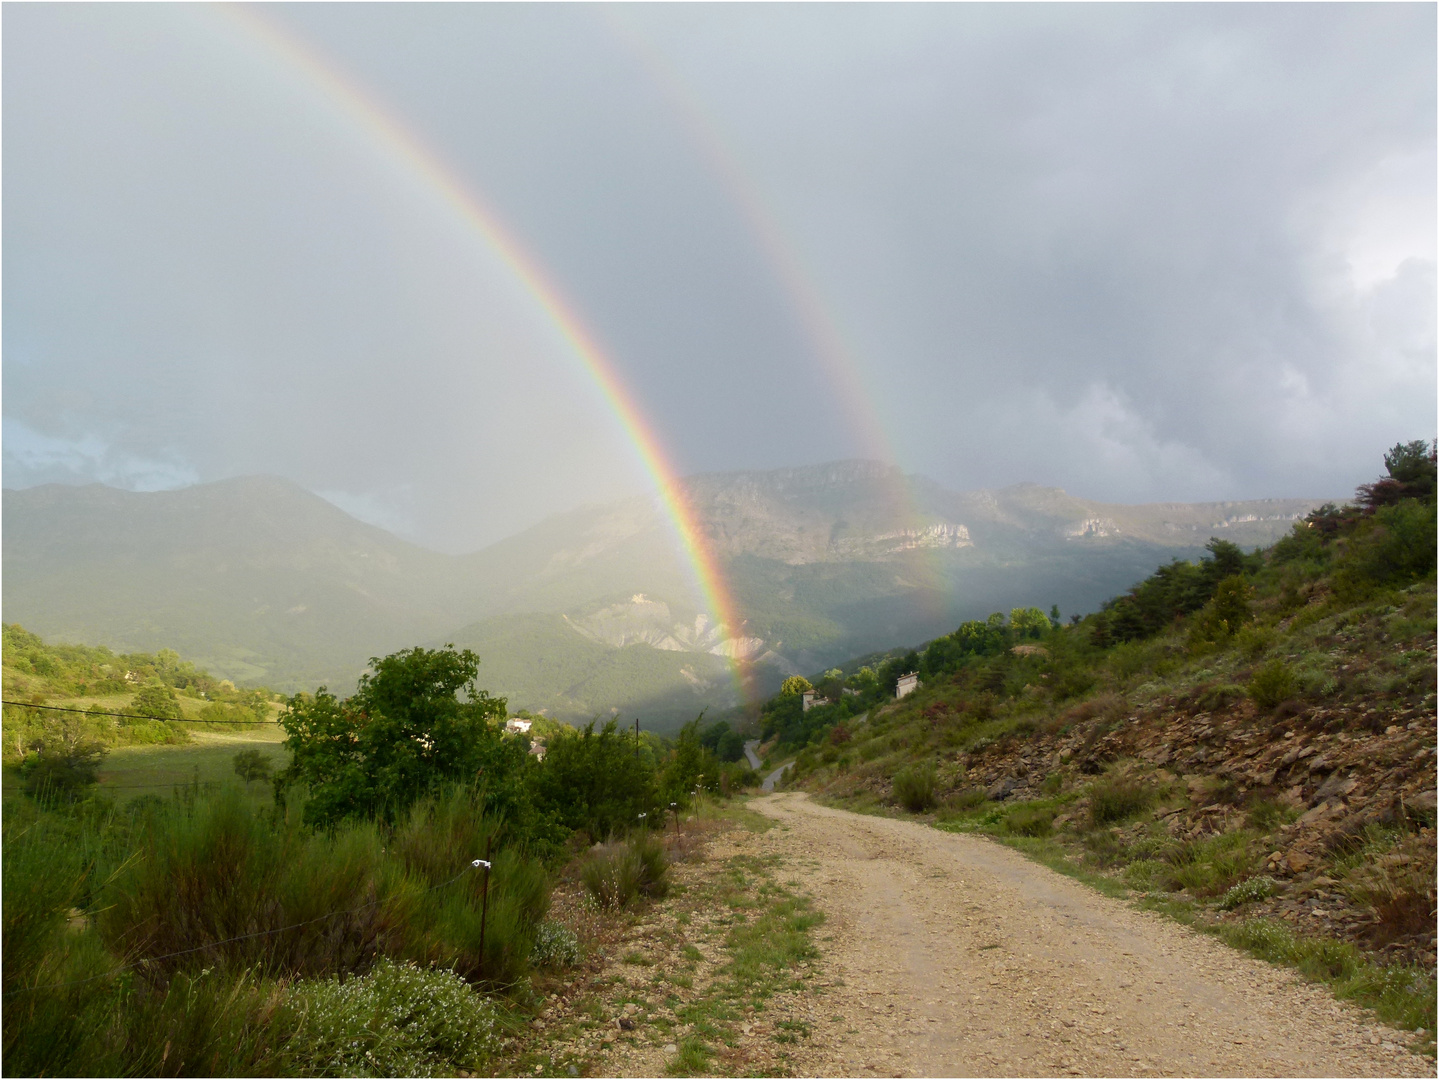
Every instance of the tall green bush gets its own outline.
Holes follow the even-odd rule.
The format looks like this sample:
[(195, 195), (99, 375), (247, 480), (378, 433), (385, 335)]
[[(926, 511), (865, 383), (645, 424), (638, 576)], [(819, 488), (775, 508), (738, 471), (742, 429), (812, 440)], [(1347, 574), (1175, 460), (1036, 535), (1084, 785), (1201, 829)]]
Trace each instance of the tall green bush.
[(897, 772), (892, 781), (892, 794), (895, 801), (912, 812), (918, 813), (928, 809), (935, 804), (935, 770), (931, 762), (909, 766)]
[(1292, 669), (1284, 660), (1273, 659), (1264, 664), (1251, 678), (1247, 686), (1248, 693), (1259, 707), (1265, 709), (1273, 709), (1281, 702), (1293, 697), (1298, 691), (1298, 682)]

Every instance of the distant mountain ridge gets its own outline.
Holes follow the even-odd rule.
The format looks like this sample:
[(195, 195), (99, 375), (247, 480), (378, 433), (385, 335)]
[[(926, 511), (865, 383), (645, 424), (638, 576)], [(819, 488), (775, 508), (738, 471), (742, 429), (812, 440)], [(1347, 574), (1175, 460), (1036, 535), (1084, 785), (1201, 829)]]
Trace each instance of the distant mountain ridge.
[(325, 683), (347, 692), (368, 658), (416, 643), (471, 645), (482, 657), (482, 682), (518, 707), (544, 708), (567, 719), (639, 710), (663, 724), (736, 700), (726, 657), (747, 656), (763, 691), (788, 672), (814, 670), (842, 657), (925, 640), (974, 615), (1025, 604), (1086, 611), (1173, 556), (1192, 557), (1215, 534), (1249, 547), (1271, 542), (1319, 501), (1300, 499), (1135, 506), (1096, 503), (1033, 484), (960, 494), (875, 461), (850, 461), (800, 468), (695, 476), (682, 485), (746, 620), (740, 627), (716, 627), (697, 599), (689, 568), (657, 499), (637, 497), (561, 514), (472, 555), (436, 554), (362, 522), (290, 482), (274, 477), (245, 477), (152, 494), (56, 485), (4, 492), (4, 618), (49, 637), (135, 650), (174, 647), (223, 676), (293, 690)]

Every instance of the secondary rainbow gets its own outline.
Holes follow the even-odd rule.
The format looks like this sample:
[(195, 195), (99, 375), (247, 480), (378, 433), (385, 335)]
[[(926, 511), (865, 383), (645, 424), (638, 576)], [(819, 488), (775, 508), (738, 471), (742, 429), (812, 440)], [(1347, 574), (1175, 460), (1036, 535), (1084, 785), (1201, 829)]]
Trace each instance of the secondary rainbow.
[[(659, 440), (626, 389), (614, 367), (573, 308), (535, 260), (466, 183), (383, 106), (316, 53), (251, 8), (219, 4), (218, 9), (302, 73), (354, 122), (415, 174), (479, 236), (526, 290), (597, 386), (628, 437), (656, 489), (688, 560), (711, 618), (736, 638), (741, 638), (744, 624), (726, 582), (719, 561), (709, 544), (683, 486), (662, 449)], [(743, 655), (732, 655), (731, 670), (742, 699), (754, 692)]]
[[(893, 397), (872, 387), (836, 311), (827, 303), (791, 237), (721, 123), (668, 57), (635, 25), (622, 8), (602, 4), (598, 16), (662, 94), (695, 149), (747, 227), (810, 344), (810, 350), (822, 371), (824, 384), (835, 393), (866, 455), (896, 466), (898, 459), (881, 403)], [(902, 473), (885, 487), (890, 511), (900, 528), (916, 530), (927, 524), (927, 516), (920, 511)], [(922, 595), (930, 599), (931, 614), (941, 615), (946, 587), (936, 550), (923, 553)]]

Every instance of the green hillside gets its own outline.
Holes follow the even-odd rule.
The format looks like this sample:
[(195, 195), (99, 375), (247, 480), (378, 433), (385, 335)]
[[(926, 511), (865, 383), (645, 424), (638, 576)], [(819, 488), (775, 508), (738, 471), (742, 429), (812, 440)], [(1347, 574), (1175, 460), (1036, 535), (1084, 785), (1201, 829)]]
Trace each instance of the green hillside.
[[(812, 681), (833, 702), (803, 711), (796, 684), (764, 705), (762, 723), (772, 760), (794, 756), (797, 783), (851, 808), (922, 815), (940, 828), (988, 833), (1108, 890), (1132, 896), (1263, 955), (1329, 980), (1403, 1026), (1433, 1031), (1435, 952), (1436, 545), (1434, 451), (1416, 442), (1386, 454), (1389, 475), (1360, 489), (1355, 505), (1318, 508), (1275, 545), (1252, 554), (1219, 540), (1199, 562), (1173, 560), (1083, 620), (1053, 625), (1041, 610), (1020, 608), (967, 623), (913, 652), (828, 672)], [(896, 678), (914, 670), (920, 689), (895, 701)]]

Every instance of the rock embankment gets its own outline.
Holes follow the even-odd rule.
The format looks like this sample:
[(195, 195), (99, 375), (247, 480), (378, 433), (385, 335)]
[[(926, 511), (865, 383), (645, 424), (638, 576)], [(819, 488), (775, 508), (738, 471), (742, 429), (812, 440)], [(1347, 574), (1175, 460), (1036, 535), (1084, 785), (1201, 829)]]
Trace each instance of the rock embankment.
[[(1289, 821), (1276, 827), (1261, 869), (1276, 880), (1276, 895), (1246, 909), (1245, 915), (1275, 914), (1306, 929), (1321, 929), (1391, 957), (1435, 969), (1434, 888), (1436, 728), (1434, 711), (1420, 706), (1356, 702), (1314, 706), (1288, 702), (1269, 714), (1244, 697), (1207, 710), (1196, 707), (1206, 691), (1200, 687), (1185, 698), (1167, 697), (1130, 712), (1118, 698), (1099, 705), (1110, 713), (1070, 718), (1063, 733), (1040, 730), (1023, 739), (1005, 740), (960, 756), (966, 783), (1005, 803), (1043, 797), (1045, 782), (1057, 772), (1078, 781), (1127, 762), (1153, 783), (1184, 792), (1178, 799), (1164, 800), (1155, 814), (1170, 837), (1192, 842), (1228, 831), (1254, 819), (1256, 805), (1268, 804)], [(1363, 903), (1339, 881), (1375, 828), (1403, 825), (1414, 831), (1412, 838), (1379, 858), (1379, 868), (1413, 886), (1428, 880), (1426, 910), (1387, 910), (1367, 892)], [(1084, 818), (1090, 808), (1083, 797), (1053, 821), (1056, 827)], [(1433, 640), (1422, 663), (1434, 664)]]

